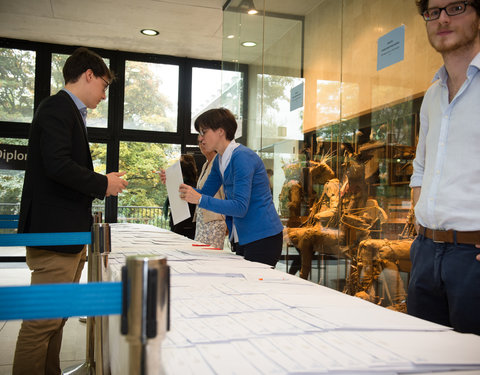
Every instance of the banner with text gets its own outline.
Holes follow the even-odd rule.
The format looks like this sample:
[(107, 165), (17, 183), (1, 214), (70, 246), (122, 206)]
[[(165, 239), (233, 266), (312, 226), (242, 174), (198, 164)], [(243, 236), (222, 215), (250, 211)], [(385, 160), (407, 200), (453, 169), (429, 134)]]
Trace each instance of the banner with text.
[(27, 152), (28, 147), (23, 145), (0, 144), (0, 169), (19, 170), (26, 170)]

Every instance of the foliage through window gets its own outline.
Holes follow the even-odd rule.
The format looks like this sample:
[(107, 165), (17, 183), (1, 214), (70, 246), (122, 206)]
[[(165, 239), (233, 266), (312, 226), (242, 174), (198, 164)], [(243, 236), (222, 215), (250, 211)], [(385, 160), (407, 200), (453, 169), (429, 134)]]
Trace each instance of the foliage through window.
[(133, 61), (127, 61), (125, 73), (124, 129), (170, 132), (176, 132), (177, 126), (178, 92), (179, 68), (177, 65), (157, 64)]
[(0, 121), (25, 122), (31, 122), (33, 115), (35, 68), (35, 60), (36, 56), (35, 52), (23, 50), (6, 48), (0, 48)]

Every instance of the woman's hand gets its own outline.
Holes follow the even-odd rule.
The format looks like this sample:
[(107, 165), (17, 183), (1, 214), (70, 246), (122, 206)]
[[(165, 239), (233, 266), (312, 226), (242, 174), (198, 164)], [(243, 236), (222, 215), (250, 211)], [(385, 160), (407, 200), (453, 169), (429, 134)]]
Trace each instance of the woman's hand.
[(197, 192), (194, 188), (190, 186), (185, 184), (181, 184), (179, 188), (180, 196), (181, 199), (186, 201), (189, 203), (198, 204), (201, 197), (201, 194)]
[(161, 182), (164, 184), (166, 184), (166, 175), (165, 170), (161, 169), (163, 170), (159, 170), (157, 171), (155, 170), (151, 172), (158, 174), (160, 177)]

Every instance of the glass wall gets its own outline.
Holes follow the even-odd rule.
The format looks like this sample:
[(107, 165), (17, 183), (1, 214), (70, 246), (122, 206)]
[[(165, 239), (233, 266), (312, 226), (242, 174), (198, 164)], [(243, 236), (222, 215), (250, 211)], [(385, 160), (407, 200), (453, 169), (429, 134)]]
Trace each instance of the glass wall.
[(194, 125), (195, 119), (202, 113), (210, 109), (223, 106), (228, 108), (236, 115), (239, 126), (237, 133), (237, 137), (241, 137), (242, 133), (243, 101), (243, 97), (244, 73), (235, 71), (196, 67), (192, 68), (192, 91), (191, 132), (197, 134)]
[[(285, 247), (282, 261), (287, 271), (381, 305), (404, 311), (410, 266), (409, 249), (415, 234), (409, 187), (418, 129), (418, 114), (422, 98), (441, 62), (441, 57), (429, 48), (423, 19), (418, 15), (414, 1), (378, 0), (322, 0), (277, 2), (256, 0), (257, 15), (248, 15), (242, 6), (245, 2), (231, 0), (224, 13), (224, 61), (248, 65), (248, 146), (260, 153), (266, 166), (274, 171), (273, 197), (285, 227)], [(245, 47), (242, 43), (248, 40), (257, 44), (253, 47)]]

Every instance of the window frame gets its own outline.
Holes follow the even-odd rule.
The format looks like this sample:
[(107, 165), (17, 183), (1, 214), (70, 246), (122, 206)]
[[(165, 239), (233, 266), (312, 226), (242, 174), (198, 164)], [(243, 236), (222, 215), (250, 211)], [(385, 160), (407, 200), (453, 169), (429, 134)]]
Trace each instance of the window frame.
[[(116, 81), (109, 89), (107, 128), (88, 128), (88, 140), (92, 143), (105, 143), (107, 147), (106, 173), (118, 170), (120, 142), (146, 142), (180, 144), (182, 153), (190, 152), (193, 145), (197, 145), (197, 134), (192, 134), (190, 129), (191, 119), (191, 107), (192, 71), (194, 67), (224, 70), (233, 70), (244, 73), (243, 118), (246, 119), (248, 111), (246, 98), (247, 92), (248, 70), (246, 65), (230, 66), (216, 60), (203, 60), (171, 56), (102, 49), (86, 46), (104, 58), (108, 58), (110, 62), (110, 69), (116, 74)], [(179, 71), (177, 127), (177, 132), (145, 131), (141, 130), (123, 129), (125, 68), (127, 60), (141, 62), (178, 65)], [(0, 38), (0, 47), (32, 51), (36, 53), (35, 73), (34, 114), (43, 99), (50, 96), (50, 87), (52, 54), (70, 54), (78, 47), (5, 38)], [(30, 123), (0, 121), (0, 137), (9, 138), (21, 138), (28, 139)], [(105, 222), (117, 222), (117, 215), (118, 201), (117, 197), (107, 197), (105, 205)], [(244, 133), (239, 141), (248, 139)]]

